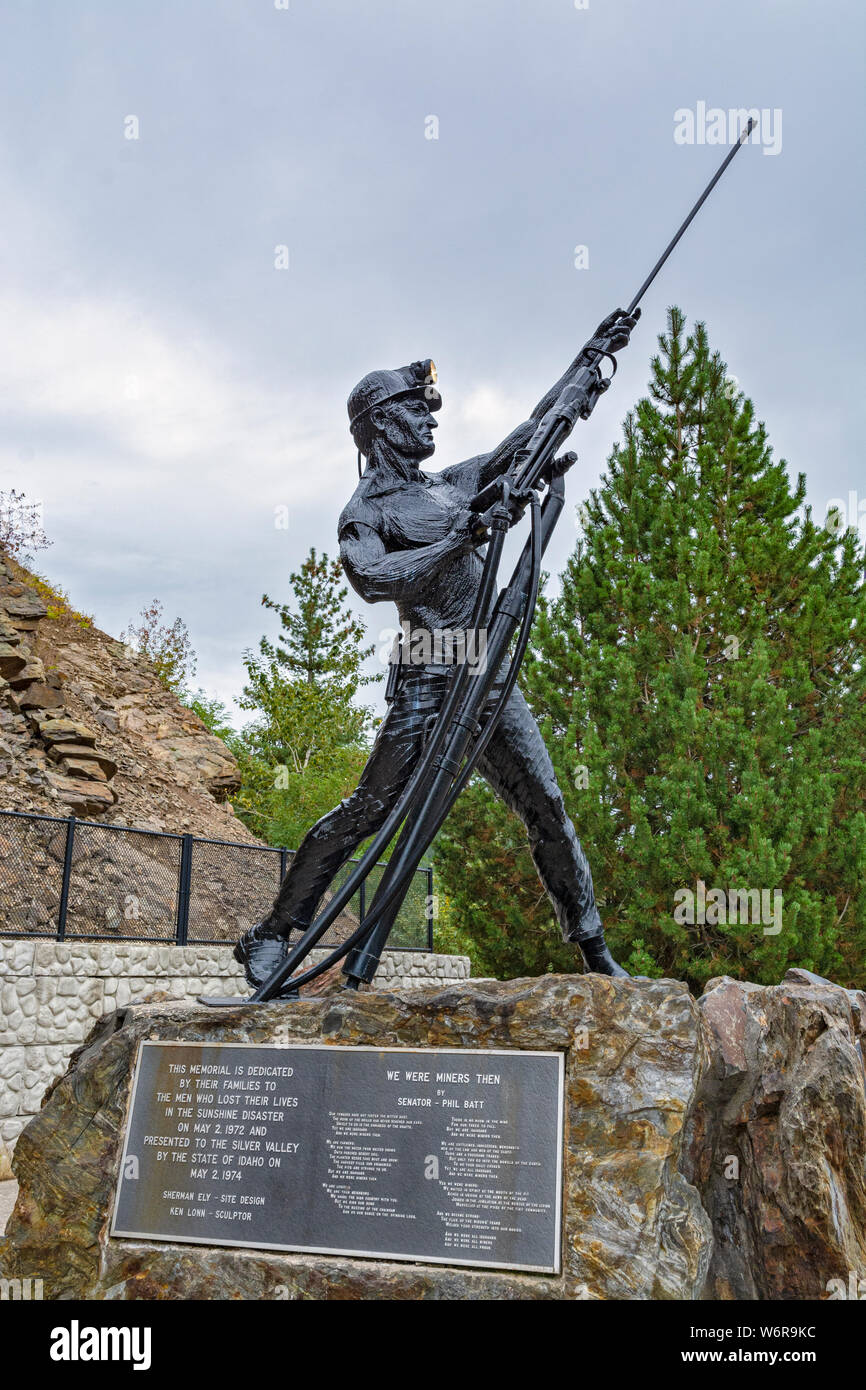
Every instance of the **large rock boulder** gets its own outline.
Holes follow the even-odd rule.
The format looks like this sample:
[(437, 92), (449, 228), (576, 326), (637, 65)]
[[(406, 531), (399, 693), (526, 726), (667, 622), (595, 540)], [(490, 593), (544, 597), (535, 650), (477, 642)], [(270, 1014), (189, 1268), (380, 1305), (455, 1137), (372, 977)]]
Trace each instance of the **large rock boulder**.
[(863, 1047), (866, 1030), (866, 994), (843, 989), (804, 970), (790, 970), (781, 985), (766, 988), (725, 978), (711, 981), (699, 1002), (712, 1063), (702, 1078), (693, 1124), (688, 1171), (699, 1188), (716, 1237), (706, 1296), (723, 1299), (826, 1299), (837, 1279), (847, 1288), (851, 1274), (866, 1277), (866, 1100)]
[[(97, 1028), (17, 1143), (14, 1167), (21, 1187), (15, 1213), (8, 1223), (4, 1274), (43, 1278), (48, 1297), (175, 1298), (266, 1297), (280, 1284), (295, 1298), (695, 1299), (704, 1285), (712, 1244), (710, 1225), (696, 1190), (680, 1173), (687, 1125), (707, 1062), (698, 1011), (685, 986), (669, 981), (614, 981), (595, 976), (550, 976), (532, 980), (471, 982), (398, 994), (362, 993), (223, 1011), (185, 1005), (156, 1004), (121, 1010)], [(510, 1048), (566, 1052), (563, 1272), (558, 1276), (515, 1273), (115, 1239), (107, 1236), (137, 1045), (142, 1038), (224, 1042), (309, 1042), (425, 1047)]]

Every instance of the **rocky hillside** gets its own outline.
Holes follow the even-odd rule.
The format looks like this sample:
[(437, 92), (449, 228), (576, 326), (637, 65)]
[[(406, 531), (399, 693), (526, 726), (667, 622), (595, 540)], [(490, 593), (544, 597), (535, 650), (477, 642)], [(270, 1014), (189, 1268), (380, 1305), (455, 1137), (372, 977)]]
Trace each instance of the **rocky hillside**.
[[(199, 837), (194, 854), (190, 909), (190, 939), (231, 942), (269, 907), (279, 883), (279, 857), (205, 842), (228, 841), (251, 847), (263, 845), (234, 814), (230, 798), (241, 782), (236, 761), (223, 743), (159, 681), (149, 661), (100, 630), (43, 581), (0, 553), (0, 812), (27, 812)], [(178, 840), (77, 831), (66, 926), (68, 935), (110, 936), (130, 933), (144, 939), (171, 940), (178, 909)], [(67, 829), (47, 822), (19, 822), (7, 817), (0, 827), (0, 931), (50, 934), (57, 924)], [(350, 904), (323, 941), (340, 940), (359, 923)]]
[(150, 663), (76, 613), (67, 601), (10, 559), (0, 555), (0, 809), (64, 815), (257, 844), (255, 838), (233, 814), (229, 797), (239, 782), (236, 763), (224, 744), (209, 732), (199, 718), (160, 684)]

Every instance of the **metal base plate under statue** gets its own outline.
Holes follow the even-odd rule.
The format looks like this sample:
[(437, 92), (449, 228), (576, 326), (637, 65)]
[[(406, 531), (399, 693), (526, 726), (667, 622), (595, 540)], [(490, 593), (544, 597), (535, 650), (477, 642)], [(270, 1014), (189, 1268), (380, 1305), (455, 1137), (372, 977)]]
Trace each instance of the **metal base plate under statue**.
[(44, 1280), (45, 1297), (219, 1299), (223, 1298), (524, 1299), (696, 1297), (703, 1282), (712, 1239), (697, 1193), (679, 1172), (690, 1096), (702, 1065), (699, 1024), (686, 987), (670, 981), (613, 981), (597, 976), (549, 976), (509, 982), (475, 981), (402, 993), (347, 993), (230, 1010), (166, 1004), (129, 1007), (99, 1025), (17, 1144), (19, 1203), (7, 1229), (3, 1274), (23, 1269)]

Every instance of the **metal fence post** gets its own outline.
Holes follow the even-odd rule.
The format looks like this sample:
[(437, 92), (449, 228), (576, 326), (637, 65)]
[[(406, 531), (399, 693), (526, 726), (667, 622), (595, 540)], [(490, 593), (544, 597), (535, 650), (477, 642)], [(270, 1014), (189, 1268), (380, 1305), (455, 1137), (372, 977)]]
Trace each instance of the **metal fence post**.
[(433, 939), (433, 906), (434, 902), (433, 889), (433, 868), (431, 864), (426, 867), (427, 883), (427, 949), (431, 954), (434, 948)]
[(176, 937), (177, 945), (186, 945), (188, 940), (188, 931), (190, 896), (191, 873), (193, 836), (187, 833), (182, 836), (178, 889), (178, 899)]
[(280, 884), (281, 884), (286, 875), (288, 863), (288, 851), (286, 847), (280, 847)]
[(57, 940), (61, 941), (65, 938), (67, 913), (74, 844), (75, 815), (68, 818), (60, 899), (58, 913)]

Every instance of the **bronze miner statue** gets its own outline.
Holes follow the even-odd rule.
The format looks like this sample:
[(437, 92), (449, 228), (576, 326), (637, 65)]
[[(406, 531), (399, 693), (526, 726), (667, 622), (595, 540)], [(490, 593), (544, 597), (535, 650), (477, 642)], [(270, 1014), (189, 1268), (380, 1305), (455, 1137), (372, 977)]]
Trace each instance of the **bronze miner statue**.
[[(430, 723), (441, 709), (454, 662), (473, 656), (477, 664), (485, 644), (456, 640), (436, 645), (435, 634), (471, 634), (488, 530), (468, 504), (482, 489), (508, 472), (565, 386), (589, 360), (590, 343), (529, 415), (495, 449), (438, 472), (423, 472), (420, 465), (434, 454), (435, 415), (442, 403), (430, 360), (391, 370), (372, 371), (357, 384), (348, 398), (349, 430), (367, 466), (339, 521), (340, 554), (348, 579), (364, 601), (395, 601), (404, 637), (403, 650), (389, 671), (390, 703), (357, 789), (311, 829), (296, 852), (269, 915), (243, 935), (234, 950), (251, 986), (258, 988), (285, 958), (290, 934), (307, 930), (326, 888), (360, 843), (380, 829), (418, 762)], [(525, 825), (534, 862), (566, 941), (578, 943), (588, 970), (620, 976), (626, 973), (611, 957), (595, 900), (589, 864), (569, 816), (542, 736), (520, 690), (515, 685), (478, 768), (494, 790)], [(613, 350), (626, 345), (633, 319), (621, 316)], [(506, 674), (504, 666), (489, 697), (494, 703)], [(411, 639), (417, 633), (432, 635), (429, 644)], [(571, 463), (575, 455), (566, 455), (560, 467)]]
[[(434, 452), (433, 432), (441, 402), (432, 361), (369, 373), (348, 398), (349, 428), (366, 467), (339, 523), (340, 552), (346, 573), (357, 592), (368, 602), (395, 601), (404, 638), (392, 654), (386, 698), (389, 707), (357, 789), (311, 829), (296, 853), (271, 910), (236, 943), (235, 954), (254, 990), (251, 1003), (296, 996), (299, 989), (341, 959), (348, 989), (371, 981), (414, 871), (475, 768), (524, 823), (535, 864), (566, 941), (577, 944), (588, 970), (612, 976), (626, 975), (607, 949), (587, 858), (569, 817), (543, 739), (516, 683), (539, 591), (542, 557), (564, 506), (564, 474), (577, 456), (558, 453), (579, 419), (587, 419), (616, 372), (616, 353), (627, 345), (640, 312), (639, 303), (689, 224), (752, 130), (751, 119), (628, 306), (609, 315), (532, 414), (492, 451), (432, 474), (420, 467)], [(364, 921), (325, 960), (298, 970), (393, 840), (390, 857)], [(506, 535), (529, 512), (529, 533), (506, 588), (499, 591), (497, 577)], [(322, 910), (318, 905), (338, 870), (370, 835), (372, 839), (360, 861)], [(203, 999), (208, 1005), (233, 1006), (242, 999)]]

